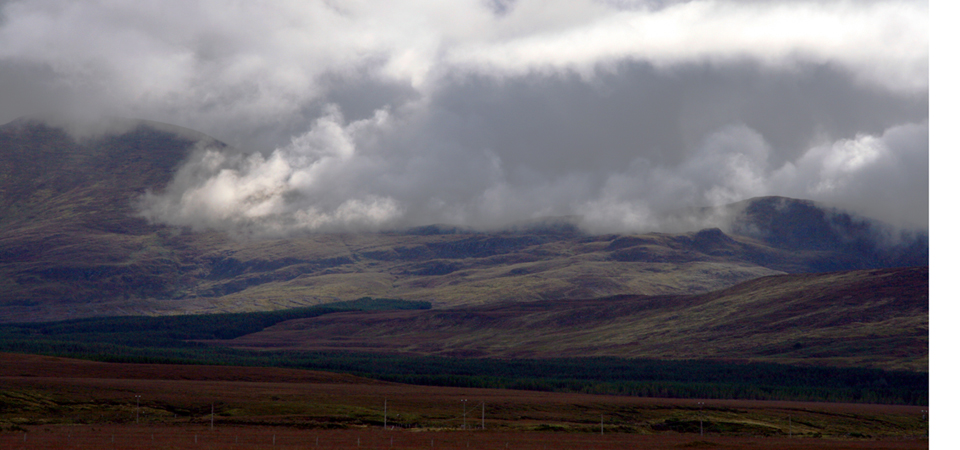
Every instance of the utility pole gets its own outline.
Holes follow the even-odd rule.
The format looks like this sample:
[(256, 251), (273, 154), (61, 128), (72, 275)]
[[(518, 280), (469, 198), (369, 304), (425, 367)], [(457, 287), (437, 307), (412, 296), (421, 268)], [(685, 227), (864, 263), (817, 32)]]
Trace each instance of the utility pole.
[(140, 400), (141, 395), (135, 395), (135, 396), (137, 400), (136, 422), (138, 424), (139, 424)]
[(384, 402), (384, 422), (383, 420), (384, 425), (383, 426), (386, 431), (387, 427), (387, 399), (385, 399)]
[(698, 404), (700, 408), (699, 418), (700, 424), (700, 434), (702, 438), (704, 433), (703, 430), (703, 402), (698, 402)]

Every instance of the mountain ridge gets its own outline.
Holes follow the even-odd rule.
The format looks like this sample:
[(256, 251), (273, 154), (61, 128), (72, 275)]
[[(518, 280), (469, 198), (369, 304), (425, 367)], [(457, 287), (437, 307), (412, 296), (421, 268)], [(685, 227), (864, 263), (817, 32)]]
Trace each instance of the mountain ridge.
[[(777, 198), (752, 199), (743, 210), (759, 204), (741, 223), (759, 223), (774, 234), (736, 234), (716, 228), (674, 234), (590, 235), (579, 230), (571, 218), (541, 219), (493, 233), (441, 225), (363, 234), (315, 234), (282, 239), (238, 239), (225, 233), (176, 228), (150, 223), (136, 214), (135, 200), (148, 191), (161, 191), (197, 144), (227, 146), (198, 132), (142, 122), (117, 133), (74, 139), (68, 131), (26, 118), (0, 127), (0, 321), (45, 320), (123, 314), (169, 314), (252, 311), (296, 307), (369, 296), (431, 301), (440, 308), (487, 303), (597, 297), (625, 294), (657, 295), (703, 293), (766, 275), (920, 265), (927, 264), (925, 233), (905, 246), (890, 245), (863, 220), (841, 213), (839, 222), (824, 221), (828, 213), (801, 200)], [(851, 231), (853, 245), (844, 242), (843, 233), (829, 233), (834, 222)], [(822, 232), (805, 241), (800, 234), (805, 227), (820, 227)], [(774, 202), (787, 203), (788, 214), (775, 214)], [(784, 233), (774, 232), (797, 218), (804, 219)]]

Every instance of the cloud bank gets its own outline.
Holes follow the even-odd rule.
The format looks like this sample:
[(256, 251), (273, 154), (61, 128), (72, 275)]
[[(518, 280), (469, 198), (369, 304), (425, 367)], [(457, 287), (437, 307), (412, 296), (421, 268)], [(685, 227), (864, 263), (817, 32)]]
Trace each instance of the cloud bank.
[(904, 226), (927, 227), (928, 133), (928, 9), (925, 1), (628, 1), (546, 0), (406, 1), (141, 2), (25, 0), (5, 2), (0, 8), (0, 120), (48, 110), (77, 117), (112, 115), (144, 118), (197, 129), (230, 143), (233, 149), (199, 148), (164, 192), (149, 193), (140, 204), (146, 217), (168, 224), (266, 235), (337, 230), (370, 230), (439, 223), (488, 228), (544, 216), (577, 215), (592, 232), (663, 229), (660, 212), (687, 207), (714, 205), (762, 195), (783, 195), (823, 201)]

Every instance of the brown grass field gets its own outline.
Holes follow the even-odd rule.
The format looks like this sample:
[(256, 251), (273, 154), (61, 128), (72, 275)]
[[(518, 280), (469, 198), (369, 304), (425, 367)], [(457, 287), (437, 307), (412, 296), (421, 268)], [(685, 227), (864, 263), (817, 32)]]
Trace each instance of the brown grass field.
[[(858, 404), (709, 400), (667, 399), (405, 385), (375, 381), (347, 375), (284, 369), (101, 363), (30, 355), (0, 354), (0, 449), (249, 449), (292, 448), (429, 449), (623, 449), (734, 448), (765, 449), (911, 449), (928, 447), (925, 407)], [(701, 418), (705, 434), (699, 435)]]

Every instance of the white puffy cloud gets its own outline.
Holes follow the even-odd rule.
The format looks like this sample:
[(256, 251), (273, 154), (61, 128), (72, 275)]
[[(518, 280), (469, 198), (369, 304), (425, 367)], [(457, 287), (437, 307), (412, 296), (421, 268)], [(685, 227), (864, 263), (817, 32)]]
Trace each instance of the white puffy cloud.
[(684, 216), (675, 212), (691, 205), (717, 206), (763, 195), (776, 195), (809, 199), (855, 211), (898, 227), (926, 228), (928, 223), (927, 185), (928, 181), (928, 129), (926, 124), (905, 124), (889, 128), (879, 135), (859, 135), (852, 139), (844, 139), (810, 148), (797, 159), (775, 168), (769, 164), (770, 147), (757, 132), (742, 126), (723, 129), (707, 137), (696, 155), (673, 169), (637, 161), (630, 170), (610, 176), (597, 198), (582, 205), (579, 210), (585, 218), (585, 226), (596, 231), (614, 231), (628, 229), (694, 229), (705, 226), (723, 224), (725, 218), (699, 218), (695, 221), (683, 222)]
[(266, 157), (259, 153), (241, 155), (203, 143), (162, 193), (147, 193), (141, 201), (143, 216), (174, 225), (219, 229), (258, 234), (283, 234), (287, 232), (356, 229), (376, 229), (393, 224), (402, 214), (401, 206), (388, 195), (364, 192), (365, 175), (375, 176), (384, 170), (375, 159), (356, 154), (355, 137), (370, 127), (383, 126), (388, 117), (384, 111), (370, 119), (345, 125), (337, 109), (329, 109), (327, 114), (317, 119), (309, 131), (292, 139), (289, 145), (275, 150)]
[[(510, 177), (495, 152), (457, 154), (442, 147), (428, 150), (397, 143), (405, 131), (396, 125), (417, 122), (379, 110), (372, 118), (346, 123), (336, 109), (330, 109), (310, 130), (265, 157), (258, 153), (245, 156), (214, 148), (198, 151), (163, 193), (149, 193), (142, 202), (145, 217), (170, 224), (265, 235), (318, 231), (367, 230), (442, 223), (491, 228), (539, 217), (576, 215), (585, 229), (595, 232), (692, 229), (718, 223), (720, 218), (690, 222), (664, 216), (690, 206), (717, 206), (763, 195), (793, 196), (846, 207), (899, 226), (926, 227), (927, 124), (899, 124), (877, 135), (861, 135), (811, 147), (795, 159), (774, 167), (769, 158), (774, 151), (760, 133), (743, 125), (724, 127), (705, 137), (692, 154), (675, 166), (639, 156), (620, 171), (570, 171), (550, 177), (539, 174)], [(426, 153), (424, 161), (410, 155)], [(431, 154), (439, 160), (429, 164)]]
[(927, 227), (929, 206), (926, 195), (929, 179), (928, 126), (924, 124), (906, 124), (889, 128), (880, 135), (861, 134), (856, 137), (814, 147), (797, 160), (786, 164), (770, 176), (776, 190), (783, 195), (815, 199), (827, 203), (856, 210), (866, 215), (886, 221), (897, 226)]

